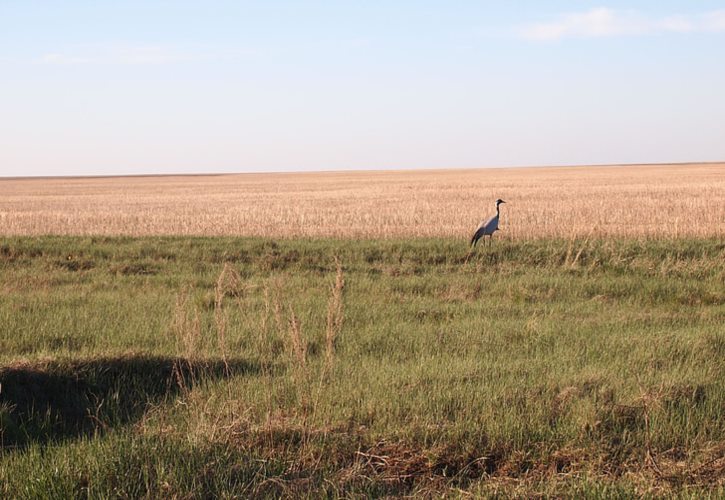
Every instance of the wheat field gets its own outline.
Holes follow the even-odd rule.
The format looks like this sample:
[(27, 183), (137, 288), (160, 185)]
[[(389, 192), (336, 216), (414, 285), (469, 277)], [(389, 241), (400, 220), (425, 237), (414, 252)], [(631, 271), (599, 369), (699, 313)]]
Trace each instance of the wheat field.
[(503, 198), (500, 238), (517, 240), (557, 237), (613, 236), (650, 238), (669, 237), (714, 237), (725, 235), (725, 163), (701, 164), (536, 168), (255, 174), (85, 178), (0, 179), (0, 235), (180, 235), (290, 237), (378, 238), (403, 237), (468, 237), (480, 221), (494, 213), (494, 199)]

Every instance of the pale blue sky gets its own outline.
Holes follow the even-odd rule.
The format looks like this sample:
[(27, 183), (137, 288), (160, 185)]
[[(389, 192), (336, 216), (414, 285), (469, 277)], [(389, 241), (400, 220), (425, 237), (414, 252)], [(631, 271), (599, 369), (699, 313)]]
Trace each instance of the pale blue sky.
[(725, 1), (457, 1), (453, 0), (283, 1), (176, 1), (166, 0), (66, 1), (0, 0), (0, 176), (453, 167), (725, 160)]

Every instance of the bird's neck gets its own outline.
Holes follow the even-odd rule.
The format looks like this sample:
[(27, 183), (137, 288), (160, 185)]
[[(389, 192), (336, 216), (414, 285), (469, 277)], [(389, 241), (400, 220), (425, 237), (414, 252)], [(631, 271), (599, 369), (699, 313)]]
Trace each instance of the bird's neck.
[(498, 216), (499, 214), (499, 207), (498, 203), (496, 207), (497, 215)]

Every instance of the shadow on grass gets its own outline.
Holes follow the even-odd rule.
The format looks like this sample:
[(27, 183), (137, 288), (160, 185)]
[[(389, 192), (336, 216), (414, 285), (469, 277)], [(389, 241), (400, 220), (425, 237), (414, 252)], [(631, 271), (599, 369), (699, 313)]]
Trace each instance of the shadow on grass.
[(0, 448), (16, 448), (29, 444), (85, 436), (114, 427), (132, 423), (141, 418), (149, 405), (162, 402), (167, 398), (188, 389), (201, 382), (239, 375), (256, 373), (260, 368), (244, 360), (206, 360), (190, 361), (181, 357), (130, 356), (110, 357), (68, 362), (54, 361), (30, 364), (19, 364), (0, 368)]

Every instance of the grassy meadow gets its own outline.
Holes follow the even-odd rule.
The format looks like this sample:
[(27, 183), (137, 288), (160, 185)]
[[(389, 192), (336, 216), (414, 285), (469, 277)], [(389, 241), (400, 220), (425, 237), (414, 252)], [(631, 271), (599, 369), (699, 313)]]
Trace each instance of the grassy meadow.
[(630, 497), (634, 495), (663, 495), (693, 498), (725, 496), (725, 244), (713, 225), (699, 236), (629, 237), (505, 237), (469, 255), (465, 237), (322, 238), (106, 236), (3, 236), (0, 245), (0, 497), (155, 497), (380, 496), (388, 495)]

